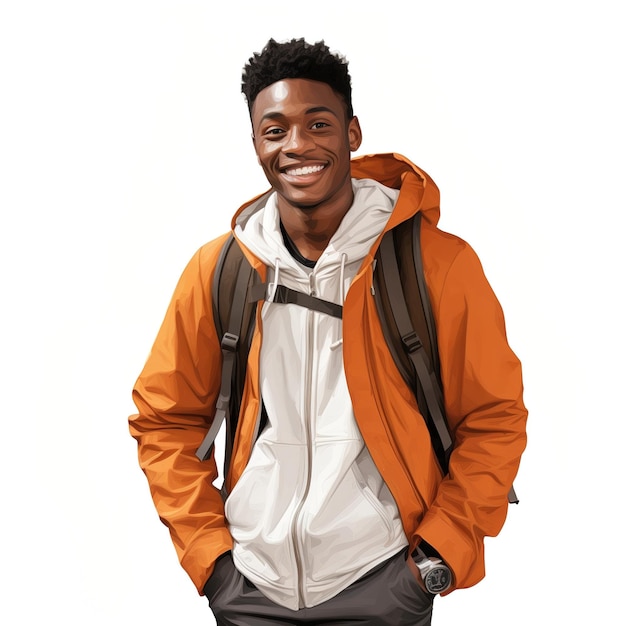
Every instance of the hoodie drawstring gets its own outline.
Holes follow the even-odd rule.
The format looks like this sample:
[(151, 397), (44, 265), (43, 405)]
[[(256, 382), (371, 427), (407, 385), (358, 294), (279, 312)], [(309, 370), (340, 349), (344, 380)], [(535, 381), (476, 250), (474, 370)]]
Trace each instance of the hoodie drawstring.
[(280, 270), (280, 258), (277, 257), (275, 260), (275, 268), (274, 281), (269, 284), (267, 299), (268, 301), (272, 302), (274, 298), (279, 282)]
[(347, 258), (347, 254), (344, 252), (341, 256), (340, 279), (340, 302), (342, 307), (345, 299), (344, 284), (345, 266)]
[[(345, 297), (344, 281), (345, 277), (345, 266), (347, 259), (347, 255), (344, 251), (341, 256), (340, 277), (340, 302), (343, 307)], [(343, 339), (341, 338), (334, 342), (330, 345), (330, 349), (334, 350), (339, 347), (343, 343)]]

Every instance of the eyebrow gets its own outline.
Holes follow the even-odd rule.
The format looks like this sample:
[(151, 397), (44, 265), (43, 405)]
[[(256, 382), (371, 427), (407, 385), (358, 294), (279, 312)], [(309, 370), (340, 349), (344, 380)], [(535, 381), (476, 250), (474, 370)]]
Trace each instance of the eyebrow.
[[(331, 114), (338, 119), (340, 119), (336, 112), (328, 107), (324, 106), (318, 106), (309, 108), (305, 111), (305, 115), (308, 115), (321, 112), (327, 112)], [(286, 116), (281, 112), (274, 112), (270, 111), (265, 113), (259, 122), (262, 122), (267, 119), (281, 119)]]
[(333, 116), (338, 117), (336, 113), (331, 109), (327, 107), (323, 106), (316, 106), (318, 107), (313, 107), (307, 110), (305, 114), (310, 114), (320, 112), (328, 112), (332, 114)]

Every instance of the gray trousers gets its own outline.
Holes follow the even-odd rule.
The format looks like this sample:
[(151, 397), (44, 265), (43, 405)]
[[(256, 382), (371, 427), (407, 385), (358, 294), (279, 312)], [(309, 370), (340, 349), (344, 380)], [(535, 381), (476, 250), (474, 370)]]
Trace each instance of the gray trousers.
[(218, 560), (213, 574), (203, 589), (219, 626), (270, 626), (278, 624), (288, 625), (329, 626), (357, 625), (378, 626), (429, 626), (431, 621), (433, 597), (420, 587), (406, 563), (406, 552), (402, 551), (374, 568), (347, 588), (329, 600), (313, 607), (294, 611), (278, 605), (264, 596), (255, 586), (236, 570), (229, 552)]

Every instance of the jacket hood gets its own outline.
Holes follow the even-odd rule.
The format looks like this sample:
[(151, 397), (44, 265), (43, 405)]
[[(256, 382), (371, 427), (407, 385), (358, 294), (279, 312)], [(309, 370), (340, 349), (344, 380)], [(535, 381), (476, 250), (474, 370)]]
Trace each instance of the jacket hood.
[(386, 230), (390, 229), (420, 211), (428, 222), (434, 225), (438, 224), (440, 213), (440, 196), (438, 188), (430, 176), (405, 157), (396, 153), (386, 153), (375, 155), (366, 155), (352, 159), (352, 177), (357, 178), (371, 178), (389, 187), (401, 190), (392, 216), (386, 226)]
[[(427, 221), (434, 225), (438, 224), (440, 213), (439, 201), (440, 197), (438, 188), (430, 176), (405, 157), (397, 153), (385, 153), (360, 156), (351, 160), (351, 174), (353, 178), (361, 179), (366, 178), (372, 179), (386, 186), (400, 191), (394, 211), (386, 226), (385, 230), (390, 229), (409, 218), (419, 210)], [(240, 207), (232, 219), (233, 230), (237, 223), (249, 207), (254, 204), (262, 205), (273, 190), (269, 190), (257, 196)]]

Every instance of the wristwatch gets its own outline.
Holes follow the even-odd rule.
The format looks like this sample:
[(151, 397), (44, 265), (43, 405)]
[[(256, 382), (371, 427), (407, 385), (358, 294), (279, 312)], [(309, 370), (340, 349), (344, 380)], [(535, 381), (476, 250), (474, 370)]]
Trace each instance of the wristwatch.
[(447, 590), (452, 585), (452, 574), (449, 568), (440, 558), (430, 557), (425, 554), (418, 546), (413, 553), (415, 562), (418, 568), (427, 591), (433, 594), (438, 594)]

